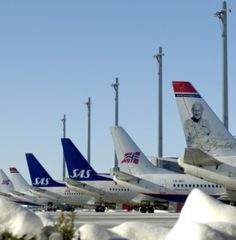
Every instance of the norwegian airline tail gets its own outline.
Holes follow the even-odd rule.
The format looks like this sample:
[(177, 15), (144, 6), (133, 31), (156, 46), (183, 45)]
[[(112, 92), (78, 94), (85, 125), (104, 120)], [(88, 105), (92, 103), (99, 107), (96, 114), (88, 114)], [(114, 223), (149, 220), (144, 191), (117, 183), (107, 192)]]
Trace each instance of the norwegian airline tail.
[(184, 131), (186, 141), (188, 148), (192, 148), (199, 149), (215, 157), (220, 156), (231, 156), (236, 155), (236, 140), (224, 126), (223, 124), (212, 110), (196, 90), (190, 82), (173, 81), (173, 87)]
[(22, 192), (28, 192), (30, 187), (30, 186), (26, 180), (24, 178), (18, 171), (16, 168), (12, 167), (9, 168), (11, 176), (15, 191)]
[(6, 193), (10, 192), (14, 190), (14, 187), (12, 182), (1, 168), (0, 170), (0, 192), (5, 193)]
[(32, 153), (26, 153), (26, 157), (29, 171), (31, 180), (33, 186), (38, 187), (56, 187), (65, 186), (65, 185), (54, 180), (43, 167), (40, 163)]
[(69, 138), (62, 138), (61, 140), (63, 148), (64, 154), (65, 159), (68, 171), (69, 177), (76, 180), (81, 181), (92, 181), (96, 180), (97, 181), (102, 180), (100, 181), (112, 180), (112, 179), (99, 175), (91, 166), (72, 142)]
[(111, 133), (116, 154), (118, 160), (118, 164), (121, 171), (134, 175), (141, 174), (153, 173), (157, 171), (156, 167), (151, 163), (140, 149), (135, 143), (125, 130), (122, 127), (118, 126), (113, 126), (115, 127), (111, 127)]

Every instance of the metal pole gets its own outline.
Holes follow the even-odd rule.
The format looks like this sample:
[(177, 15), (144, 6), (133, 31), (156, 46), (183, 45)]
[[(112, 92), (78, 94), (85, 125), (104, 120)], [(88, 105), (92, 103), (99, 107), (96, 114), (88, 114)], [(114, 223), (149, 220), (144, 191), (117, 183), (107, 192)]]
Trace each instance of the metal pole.
[(163, 96), (162, 91), (162, 58), (164, 55), (162, 51), (162, 47), (159, 47), (159, 52), (158, 54), (154, 56), (158, 62), (159, 67), (158, 68), (158, 89), (158, 157), (162, 157), (163, 155), (163, 113), (162, 104), (163, 106), (162, 100)]
[(87, 160), (90, 165), (91, 159), (90, 161), (91, 145), (91, 99), (89, 96), (88, 101), (89, 102), (84, 103), (87, 105), (88, 109), (88, 130), (87, 145)]
[[(66, 115), (64, 114), (63, 118), (61, 120), (63, 124), (63, 138), (66, 138)], [(63, 153), (63, 181), (65, 177), (65, 157)]]
[(222, 56), (223, 54), (222, 63), (223, 72), (222, 77), (223, 82), (222, 80), (223, 106), (222, 104), (223, 110), (223, 117), (222, 115), (224, 125), (228, 130), (228, 71), (227, 66), (228, 68), (227, 59), (227, 3), (224, 1), (222, 5), (222, 10), (218, 12), (215, 13), (215, 17), (216, 16), (221, 20), (222, 24)]
[[(120, 79), (116, 78), (116, 82), (113, 84), (112, 85), (113, 89), (114, 87), (115, 93), (115, 126), (118, 126), (118, 112), (119, 108), (118, 110), (119, 105), (118, 107), (119, 95), (119, 80)], [(118, 162), (116, 154), (114, 154), (114, 167), (117, 168), (118, 168)]]

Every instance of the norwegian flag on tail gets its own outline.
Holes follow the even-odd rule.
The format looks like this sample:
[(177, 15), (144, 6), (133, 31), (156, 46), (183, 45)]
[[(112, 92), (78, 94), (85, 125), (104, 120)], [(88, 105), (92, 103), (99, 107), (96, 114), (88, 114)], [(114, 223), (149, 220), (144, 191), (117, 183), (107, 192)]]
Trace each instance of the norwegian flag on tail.
[(11, 182), (7, 179), (3, 179), (1, 185), (9, 185), (9, 182)]
[(124, 156), (124, 158), (121, 162), (121, 164), (126, 163), (131, 163), (138, 164), (139, 162), (140, 152), (128, 152), (130, 153), (125, 153)]
[(17, 169), (13, 167), (8, 168), (10, 169), (10, 173), (18, 173)]

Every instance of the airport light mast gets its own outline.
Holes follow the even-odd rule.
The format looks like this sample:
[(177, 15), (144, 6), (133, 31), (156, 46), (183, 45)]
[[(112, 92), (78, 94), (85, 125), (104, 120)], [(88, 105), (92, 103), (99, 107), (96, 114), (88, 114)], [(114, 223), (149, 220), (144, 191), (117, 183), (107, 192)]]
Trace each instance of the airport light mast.
[[(119, 105), (118, 107), (119, 93), (119, 80), (120, 79), (116, 78), (116, 82), (115, 83), (111, 85), (114, 89), (115, 91), (115, 126), (118, 126), (118, 111), (119, 109), (118, 110)], [(118, 167), (118, 162), (116, 154), (114, 154), (114, 168), (117, 169)]]
[(220, 20), (222, 24), (222, 49), (223, 59), (222, 63), (223, 73), (222, 78), (223, 76), (223, 85), (222, 83), (223, 91), (223, 106), (222, 104), (223, 110), (223, 115), (222, 119), (225, 127), (228, 129), (228, 75), (227, 52), (227, 5), (226, 1), (224, 1), (222, 6), (222, 10), (215, 13), (215, 17), (216, 15)]
[(162, 100), (163, 96), (162, 91), (162, 58), (164, 55), (162, 51), (162, 47), (159, 47), (159, 53), (156, 55), (154, 55), (154, 59), (155, 57), (158, 63), (158, 157), (162, 157), (163, 155), (163, 111), (162, 104), (163, 106)]
[[(63, 124), (63, 138), (66, 138), (66, 115), (64, 114), (63, 118), (61, 120)], [(65, 177), (65, 157), (63, 153), (63, 174), (62, 172), (63, 176), (63, 180), (62, 178), (63, 181)]]
[(88, 133), (87, 140), (87, 160), (90, 165), (91, 160), (90, 159), (91, 153), (90, 155), (91, 151), (91, 98), (89, 97), (87, 102), (85, 104), (87, 105), (88, 111), (88, 131), (87, 135)]

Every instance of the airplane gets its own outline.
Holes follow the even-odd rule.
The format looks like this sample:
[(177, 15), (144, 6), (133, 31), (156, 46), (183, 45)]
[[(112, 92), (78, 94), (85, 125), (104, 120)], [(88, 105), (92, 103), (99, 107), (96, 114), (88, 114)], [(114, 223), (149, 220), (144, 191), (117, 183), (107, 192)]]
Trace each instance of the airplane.
[(1, 168), (0, 170), (0, 192), (2, 193), (6, 193), (10, 192), (14, 190), (14, 187), (12, 182)]
[[(100, 201), (105, 206), (112, 206), (114, 207), (118, 204), (128, 204), (136, 206), (140, 206), (141, 213), (146, 208), (150, 213), (154, 212), (154, 207), (159, 207), (167, 203), (162, 200), (158, 202), (153, 197), (142, 195), (132, 191), (128, 188), (122, 186), (118, 186), (113, 180), (112, 177), (110, 177), (98, 174), (90, 165), (73, 143), (69, 138), (61, 138), (65, 159), (67, 166), (69, 178), (64, 179), (67, 186), (73, 190), (87, 194), (96, 197), (99, 203)], [(105, 211), (102, 208), (101, 211)]]
[(236, 140), (226, 128), (214, 112), (209, 106), (190, 82), (173, 81), (173, 87), (179, 112), (183, 126), (187, 147), (185, 150), (184, 155), (178, 159), (179, 165), (183, 167), (186, 173), (190, 174), (199, 178), (219, 184), (225, 187), (230, 201), (236, 202)]
[(19, 198), (14, 197), (12, 193), (13, 193), (14, 189), (13, 183), (12, 182), (1, 168), (0, 170), (0, 195), (6, 199), (10, 201), (17, 202), (23, 204), (28, 204), (29, 206), (29, 203), (24, 201), (20, 201)]
[[(44, 206), (48, 204), (48, 200), (44, 198), (39, 198), (29, 192), (29, 185), (27, 182), (17, 170), (16, 168), (12, 167), (10, 169), (11, 176), (13, 176), (12, 181), (9, 180), (5, 173), (1, 172), (1, 177), (3, 177), (7, 180), (4, 181), (9, 181), (10, 185), (13, 184), (13, 190), (11, 186), (8, 190), (10, 191), (6, 191), (7, 194), (11, 196), (11, 197), (8, 199), (25, 205), (38, 206)], [(14, 178), (14, 174), (18, 174), (19, 176), (19, 178), (18, 179)]]
[(91, 197), (84, 194), (79, 193), (70, 189), (66, 186), (64, 182), (55, 181), (43, 167), (40, 163), (32, 153), (26, 153), (26, 158), (32, 184), (32, 186), (30, 189), (31, 192), (38, 196), (41, 196), (50, 199), (55, 202), (59, 203), (63, 203), (66, 209), (70, 207), (68, 205), (83, 207), (86, 205), (92, 205), (94, 201)]
[(193, 188), (198, 188), (216, 198), (219, 198), (225, 195), (225, 189), (220, 185), (214, 184), (189, 175), (178, 173), (161, 168), (158, 168), (152, 164), (140, 149), (128, 134), (121, 126), (115, 126), (111, 128), (111, 132), (118, 162), (119, 170), (115, 171), (113, 178), (115, 182), (124, 186), (129, 187), (133, 190), (138, 192), (144, 194), (173, 202), (184, 203), (188, 195)]

